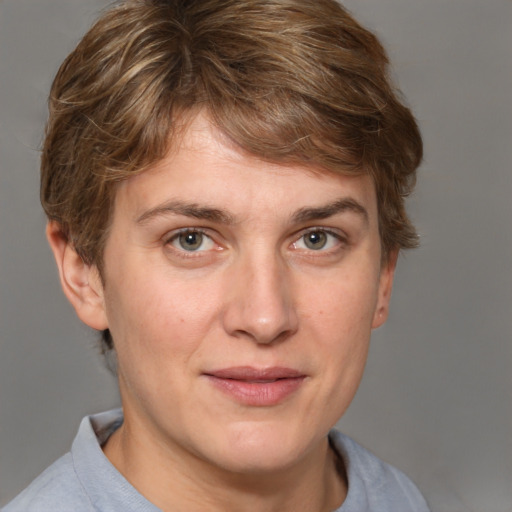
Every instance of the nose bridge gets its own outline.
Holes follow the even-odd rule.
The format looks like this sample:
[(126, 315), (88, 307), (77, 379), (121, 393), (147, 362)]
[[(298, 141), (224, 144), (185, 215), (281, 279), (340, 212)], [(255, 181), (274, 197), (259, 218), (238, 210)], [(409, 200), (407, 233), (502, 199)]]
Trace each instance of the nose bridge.
[(298, 321), (293, 301), (291, 276), (288, 268), (278, 252), (268, 247), (260, 246), (259, 250), (253, 250), (241, 256), (232, 270), (229, 299), (224, 316), (225, 328), (231, 335), (249, 338), (259, 343), (269, 343), (288, 336), (296, 331)]

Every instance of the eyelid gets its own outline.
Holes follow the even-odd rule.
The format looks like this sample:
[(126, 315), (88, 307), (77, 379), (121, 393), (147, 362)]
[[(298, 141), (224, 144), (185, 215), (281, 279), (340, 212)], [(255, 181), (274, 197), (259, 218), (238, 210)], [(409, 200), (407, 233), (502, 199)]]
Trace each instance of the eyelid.
[(165, 234), (163, 238), (165, 243), (170, 243), (178, 237), (183, 234), (192, 233), (199, 233), (203, 235), (213, 239), (208, 233), (208, 232), (205, 228), (192, 226), (194, 227), (187, 227), (175, 229), (170, 232)]
[[(164, 245), (171, 248), (175, 253), (187, 258), (197, 257), (213, 251), (220, 250), (222, 247), (212, 235), (211, 230), (200, 227), (188, 226), (189, 227), (180, 228), (172, 231), (164, 235), (163, 240)], [(189, 251), (175, 246), (174, 243), (180, 236), (188, 233), (199, 233), (204, 237), (209, 239), (214, 246), (215, 247), (205, 250)]]
[(322, 226), (312, 226), (299, 231), (294, 237), (294, 241), (292, 242), (292, 246), (295, 246), (302, 238), (310, 233), (321, 232), (331, 236), (335, 238), (339, 244), (337, 247), (325, 249), (322, 248), (315, 251), (314, 249), (306, 248), (296, 248), (300, 250), (308, 251), (312, 253), (326, 253), (330, 252), (335, 251), (341, 247), (339, 246), (347, 245), (349, 242), (348, 236), (341, 230), (334, 228)]
[[(224, 249), (222, 244), (218, 242), (217, 237), (213, 234), (211, 229), (197, 226), (186, 226), (188, 227), (179, 228), (165, 234), (162, 238), (164, 245), (171, 247), (173, 252), (183, 257), (192, 258)], [(332, 253), (349, 244), (349, 237), (344, 231), (338, 228), (322, 226), (310, 226), (300, 230), (293, 235), (291, 245), (294, 249), (306, 252), (321, 254)], [(173, 242), (180, 236), (189, 233), (200, 233), (201, 235), (210, 239), (215, 247), (211, 249), (195, 251), (187, 251), (174, 246)], [(316, 250), (309, 248), (302, 248), (294, 247), (301, 239), (309, 233), (321, 232), (336, 239), (337, 243), (335, 247), (331, 247), (326, 249), (322, 248)]]

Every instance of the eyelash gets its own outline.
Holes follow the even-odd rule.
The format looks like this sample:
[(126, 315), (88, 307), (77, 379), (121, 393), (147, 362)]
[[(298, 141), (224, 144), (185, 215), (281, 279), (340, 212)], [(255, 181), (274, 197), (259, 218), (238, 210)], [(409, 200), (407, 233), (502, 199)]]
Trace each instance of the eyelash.
[[(166, 246), (173, 246), (173, 242), (179, 239), (180, 236), (190, 234), (198, 234), (203, 236), (209, 239), (215, 244), (213, 237), (209, 235), (205, 229), (199, 228), (193, 227), (195, 228), (182, 228), (177, 231), (173, 232), (170, 236), (166, 238), (164, 242)], [(176, 253), (185, 258), (197, 257), (202, 254), (210, 251), (189, 251), (173, 247)]]
[[(294, 239), (291, 245), (296, 251), (303, 251), (309, 255), (315, 257), (326, 255), (338, 252), (342, 247), (347, 245), (348, 241), (346, 235), (334, 230), (323, 227), (311, 227), (302, 231), (298, 237)], [(214, 238), (208, 234), (209, 232), (203, 228), (196, 227), (192, 228), (184, 228), (172, 233), (172, 235), (165, 239), (165, 246), (171, 246), (175, 253), (183, 258), (191, 258), (204, 257), (206, 253), (211, 253), (213, 250), (204, 250), (200, 251), (192, 250), (188, 251), (183, 248), (174, 247), (173, 242), (179, 239), (180, 236), (190, 234), (198, 234), (209, 239), (211, 243), (215, 244)], [(317, 250), (308, 247), (304, 248), (296, 247), (302, 241), (304, 241), (305, 237), (314, 233), (320, 233), (334, 238), (339, 243), (334, 247), (325, 248), (321, 247)], [(328, 239), (325, 244), (329, 244)]]
[[(298, 250), (303, 250), (308, 252), (308, 255), (314, 256), (318, 256), (330, 254), (339, 250), (344, 246), (348, 244), (347, 236), (335, 230), (330, 229), (323, 227), (311, 227), (301, 232), (300, 236), (296, 238), (292, 245), (298, 244), (302, 240), (304, 240), (307, 235), (314, 233), (321, 233), (325, 235), (333, 237), (337, 241), (337, 246), (332, 248), (325, 249), (321, 248), (318, 250), (310, 249), (305, 249), (295, 248)], [(329, 243), (327, 240), (327, 244)]]

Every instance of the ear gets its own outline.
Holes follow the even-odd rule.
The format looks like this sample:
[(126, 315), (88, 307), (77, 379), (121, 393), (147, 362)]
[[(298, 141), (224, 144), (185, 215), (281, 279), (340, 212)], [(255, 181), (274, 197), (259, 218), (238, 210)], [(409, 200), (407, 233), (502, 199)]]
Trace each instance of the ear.
[(103, 330), (109, 328), (105, 312), (104, 295), (103, 287), (99, 272), (96, 266), (86, 264), (77, 253), (66, 235), (62, 230), (60, 224), (54, 221), (50, 221), (47, 226), (46, 233), (49, 244), (53, 252), (58, 268), (62, 288), (67, 298), (74, 308), (79, 318), (87, 325), (98, 330)]
[(398, 255), (398, 250), (396, 250), (391, 252), (386, 260), (382, 265), (379, 281), (379, 286), (377, 303), (373, 318), (372, 327), (374, 329), (379, 327), (384, 324), (388, 317), (389, 311), (389, 306), (394, 276)]

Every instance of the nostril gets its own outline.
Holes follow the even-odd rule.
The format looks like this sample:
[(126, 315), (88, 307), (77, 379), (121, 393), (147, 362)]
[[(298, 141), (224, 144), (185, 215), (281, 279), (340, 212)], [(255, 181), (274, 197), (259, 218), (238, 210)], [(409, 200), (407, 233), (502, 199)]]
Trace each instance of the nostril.
[[(229, 334), (236, 337), (249, 339), (254, 342), (260, 344), (273, 344), (281, 342), (287, 339), (297, 331), (298, 322), (288, 314), (278, 317), (276, 316), (271, 319), (261, 319), (257, 321), (250, 322), (246, 317), (245, 322), (245, 328), (228, 330)], [(238, 321), (244, 321), (243, 318)]]
[(228, 334), (235, 337), (249, 339), (255, 343), (266, 344), (281, 342), (289, 337), (297, 330), (298, 320), (289, 275), (273, 251), (264, 248), (257, 254), (251, 253), (249, 258), (238, 261), (235, 272), (231, 275), (230, 287), (227, 291), (223, 314), (224, 328)]

